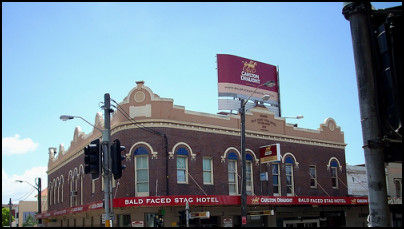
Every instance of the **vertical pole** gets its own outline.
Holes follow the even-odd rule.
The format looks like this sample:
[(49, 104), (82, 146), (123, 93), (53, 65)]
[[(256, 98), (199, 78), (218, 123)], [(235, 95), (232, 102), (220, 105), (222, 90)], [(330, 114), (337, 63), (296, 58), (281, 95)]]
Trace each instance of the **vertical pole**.
[(391, 227), (391, 222), (387, 200), (386, 180), (385, 175), (384, 158), (383, 145), (379, 142), (382, 136), (382, 132), (378, 125), (375, 100), (377, 100), (375, 90), (376, 64), (374, 60), (375, 53), (372, 50), (372, 30), (370, 20), (371, 4), (368, 2), (352, 2), (344, 7), (342, 12), (346, 19), (350, 21), (351, 32), (355, 64), (360, 109), (365, 159), (369, 192), (368, 196), (369, 202), (370, 223), (372, 227)]
[(245, 141), (245, 104), (244, 99), (241, 99), (241, 106), (240, 110), (241, 120), (241, 147), (242, 167), (242, 174), (241, 195), (241, 214), (242, 226), (246, 226), (246, 204), (247, 200), (246, 191), (246, 162)]
[[(41, 205), (42, 207), (41, 200), (41, 179), (39, 176), (38, 181), (37, 187), (38, 193), (38, 214), (41, 214)], [(42, 224), (42, 219), (40, 218), (39, 217), (38, 222), (39, 225)]]
[(103, 156), (104, 184), (104, 186), (105, 216), (105, 225), (106, 227), (110, 227), (110, 194), (109, 196), (110, 189), (109, 184), (110, 186), (110, 165), (109, 167), (110, 161), (110, 126), (110, 96), (108, 93), (104, 94), (104, 120), (103, 143), (104, 152)]
[(12, 206), (11, 197), (9, 200), (9, 226), (12, 227)]
[(189, 204), (187, 200), (186, 202), (186, 210), (185, 208), (186, 212), (186, 227), (189, 227), (189, 218), (190, 214), (188, 213), (190, 213)]

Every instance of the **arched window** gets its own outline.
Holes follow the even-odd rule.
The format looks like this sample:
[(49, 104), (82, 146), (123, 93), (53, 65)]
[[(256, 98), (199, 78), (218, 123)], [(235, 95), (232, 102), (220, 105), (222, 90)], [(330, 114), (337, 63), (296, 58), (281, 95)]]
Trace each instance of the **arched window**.
[(49, 186), (48, 192), (49, 206), (52, 205), (52, 200), (53, 188), (53, 184), (50, 180), (49, 184), (48, 188)]
[(61, 188), (61, 203), (63, 203), (64, 195), (64, 179), (63, 175), (60, 176)]
[(181, 147), (176, 150), (177, 166), (177, 183), (183, 184), (187, 184), (188, 182), (188, 151), (186, 148), (182, 147)]
[(237, 170), (238, 166), (237, 164), (238, 158), (236, 153), (234, 152), (230, 152), (228, 155), (227, 160), (228, 158), (228, 179), (229, 191), (229, 195), (238, 195), (238, 174)]
[(57, 186), (57, 203), (60, 203), (60, 181), (58, 176), (56, 180)]
[(330, 166), (331, 174), (332, 188), (333, 188), (337, 189), (338, 187), (338, 164), (334, 159), (332, 162), (331, 160)]
[(280, 166), (279, 162), (275, 162), (271, 164), (272, 177), (273, 193), (274, 196), (281, 196), (281, 189), (280, 172)]
[(252, 164), (253, 166), (253, 156), (250, 154), (246, 154), (246, 189), (247, 195), (252, 195), (254, 194), (253, 177), (253, 169)]
[(285, 165), (285, 169), (286, 183), (287, 196), (294, 196), (294, 178), (293, 167), (294, 161), (292, 157), (286, 157), (284, 161)]
[(55, 178), (53, 181), (54, 186), (53, 187), (53, 204), (56, 204), (57, 194), (56, 196), (57, 189), (58, 183), (57, 185), (57, 181)]
[(139, 147), (134, 151), (135, 175), (135, 196), (149, 196), (149, 160), (148, 162), (149, 151), (144, 147)]

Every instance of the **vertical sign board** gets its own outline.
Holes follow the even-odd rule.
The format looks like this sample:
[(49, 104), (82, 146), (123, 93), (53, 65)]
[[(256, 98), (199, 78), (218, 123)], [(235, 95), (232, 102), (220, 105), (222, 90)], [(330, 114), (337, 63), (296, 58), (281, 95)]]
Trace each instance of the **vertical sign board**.
[(280, 161), (280, 144), (278, 143), (274, 144), (273, 144), (260, 147), (259, 151), (260, 153), (260, 160), (261, 164), (276, 161)]
[[(245, 99), (249, 98), (251, 95), (251, 100), (263, 102), (262, 98), (265, 94), (270, 96), (269, 100), (264, 102), (279, 107), (279, 99), (278, 72), (276, 66), (249, 59), (227, 54), (217, 54), (218, 78), (218, 93), (219, 97), (229, 97)], [(271, 87), (262, 86), (257, 89), (257, 87), (267, 82), (267, 81), (271, 81), (275, 82), (275, 86)]]

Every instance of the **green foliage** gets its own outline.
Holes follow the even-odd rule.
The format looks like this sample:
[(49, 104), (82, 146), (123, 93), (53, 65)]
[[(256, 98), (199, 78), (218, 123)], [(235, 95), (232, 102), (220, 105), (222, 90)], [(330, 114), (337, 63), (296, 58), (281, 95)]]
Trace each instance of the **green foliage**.
[[(10, 219), (10, 213), (9, 208), (2, 208), (2, 227), (6, 226), (10, 226), (9, 217)], [(14, 216), (12, 216), (12, 221), (14, 221)]]
[(37, 222), (35, 218), (31, 215), (28, 215), (27, 219), (26, 220), (23, 224), (23, 227), (29, 226), (33, 226), (37, 224)]

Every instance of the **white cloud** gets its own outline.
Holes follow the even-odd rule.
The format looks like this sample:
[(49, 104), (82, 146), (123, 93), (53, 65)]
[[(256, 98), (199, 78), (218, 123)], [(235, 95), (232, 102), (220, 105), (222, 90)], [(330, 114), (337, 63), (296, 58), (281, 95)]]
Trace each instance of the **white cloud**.
[(2, 138), (2, 155), (8, 156), (18, 154), (23, 154), (34, 151), (36, 150), (39, 144), (34, 142), (33, 140), (29, 138), (22, 139), (21, 140), (19, 135), (17, 134), (12, 137), (8, 137)]
[[(13, 174), (9, 176), (2, 167), (2, 204), (8, 204), (10, 197), (13, 204), (17, 204), (21, 200), (30, 201), (34, 201), (38, 199), (34, 197), (39, 193), (31, 186), (36, 186), (36, 182), (37, 182), (36, 178), (39, 177), (41, 178), (41, 188), (42, 190), (46, 188), (48, 183), (47, 176), (47, 167), (46, 166), (42, 167), (34, 167), (30, 169), (25, 171), (22, 175)], [(26, 182), (20, 183), (15, 181), (18, 180), (22, 180)]]

